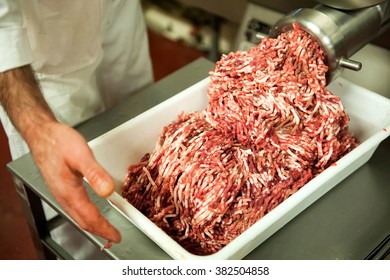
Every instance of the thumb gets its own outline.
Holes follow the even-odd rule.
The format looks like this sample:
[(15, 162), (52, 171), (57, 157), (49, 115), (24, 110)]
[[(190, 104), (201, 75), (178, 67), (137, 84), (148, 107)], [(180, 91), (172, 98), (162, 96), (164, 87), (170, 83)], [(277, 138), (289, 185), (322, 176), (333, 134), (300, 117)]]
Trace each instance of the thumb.
[(98, 163), (96, 161), (91, 153), (89, 157), (79, 162), (79, 171), (84, 177), (90, 185), (93, 190), (100, 196), (104, 197), (108, 197), (113, 192), (115, 188), (113, 180), (110, 175), (106, 172), (102, 166)]
[(106, 176), (101, 172), (95, 170), (88, 173), (86, 177), (86, 179), (89, 183), (92, 188), (98, 195), (102, 197), (106, 197), (110, 196), (113, 192), (115, 188), (114, 189), (114, 184), (111, 178), (112, 177)]

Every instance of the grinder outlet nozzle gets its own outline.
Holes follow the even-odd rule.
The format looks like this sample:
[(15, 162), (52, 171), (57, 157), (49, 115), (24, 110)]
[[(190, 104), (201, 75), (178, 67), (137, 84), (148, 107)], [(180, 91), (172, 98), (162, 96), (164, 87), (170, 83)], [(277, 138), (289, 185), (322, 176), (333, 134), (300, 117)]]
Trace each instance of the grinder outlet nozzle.
[(348, 69), (358, 71), (363, 67), (361, 63), (350, 59), (351, 56), (367, 44), (379, 34), (387, 25), (383, 24), (390, 13), (388, 6), (389, 0), (383, 4), (360, 9), (350, 10), (341, 10), (321, 4), (311, 9), (305, 8), (298, 9), (283, 17), (270, 29), (270, 37), (276, 38), (280, 34), (293, 29), (293, 25), (296, 24), (305, 31), (314, 37), (324, 52), (325, 56), (325, 62), (329, 68), (327, 75), (327, 84), (336, 78), (340, 74), (342, 69)]

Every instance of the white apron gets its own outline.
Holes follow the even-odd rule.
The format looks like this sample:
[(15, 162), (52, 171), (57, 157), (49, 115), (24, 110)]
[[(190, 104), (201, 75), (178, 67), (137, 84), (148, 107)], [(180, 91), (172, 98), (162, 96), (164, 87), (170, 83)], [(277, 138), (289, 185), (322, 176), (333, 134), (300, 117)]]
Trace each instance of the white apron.
[[(35, 71), (45, 98), (59, 121), (73, 126), (113, 106), (133, 92), (152, 82), (152, 72), (146, 31), (140, 4), (138, 0), (21, 0), (18, 7), (22, 13), (33, 57), (32, 66)], [(65, 225), (52, 233), (53, 238), (77, 259), (92, 259), (104, 257), (97, 248), (89, 243), (79, 232), (69, 225)], [(28, 152), (28, 148), (0, 106), (0, 117), (9, 141), (12, 158), (16, 159)], [(48, 217), (53, 216), (53, 212), (45, 203), (44, 207)], [(0, 2), (15, 7), (14, 0), (7, 1), (1, 0)]]

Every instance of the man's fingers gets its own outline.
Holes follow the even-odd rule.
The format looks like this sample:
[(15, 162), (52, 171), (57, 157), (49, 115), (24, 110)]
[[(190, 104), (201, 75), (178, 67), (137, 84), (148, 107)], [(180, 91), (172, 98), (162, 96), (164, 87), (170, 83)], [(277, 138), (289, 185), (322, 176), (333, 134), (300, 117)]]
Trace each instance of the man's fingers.
[(113, 242), (118, 243), (121, 241), (121, 235), (118, 230), (109, 223), (100, 213), (98, 209), (90, 200), (84, 188), (79, 188), (71, 195), (73, 198), (62, 203), (61, 203), (65, 210), (75, 221), (82, 229), (89, 232)]
[[(101, 214), (95, 204), (91, 202), (85, 189), (86, 188), (77, 188), (73, 198), (67, 201), (73, 201), (78, 204), (69, 205), (69, 209), (65, 209), (80, 226), (83, 229), (94, 234), (116, 243), (120, 243), (121, 237), (119, 231), (110, 224)], [(92, 153), (90, 150), (84, 155), (83, 160), (73, 164), (76, 167), (78, 172), (84, 176), (92, 188), (99, 196), (106, 197), (110, 195), (114, 190), (114, 183), (111, 177), (96, 161)]]

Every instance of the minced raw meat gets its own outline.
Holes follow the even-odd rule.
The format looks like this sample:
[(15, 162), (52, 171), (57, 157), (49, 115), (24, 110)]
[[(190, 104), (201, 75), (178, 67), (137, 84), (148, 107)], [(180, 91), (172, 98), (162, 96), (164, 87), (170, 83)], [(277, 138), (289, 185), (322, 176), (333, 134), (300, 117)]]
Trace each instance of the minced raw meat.
[(211, 82), (208, 88), (209, 105), (202, 112), (189, 112), (180, 114), (177, 119), (163, 129), (154, 151), (144, 156), (139, 163), (130, 165), (122, 194), (127, 200), (190, 252), (199, 255), (207, 255), (217, 252), (321, 172), (358, 145), (358, 141), (348, 132), (348, 116), (339, 98), (325, 88), (327, 68), (322, 50), (314, 39), (296, 25), (293, 30), (282, 34), (276, 39), (266, 38), (257, 46), (247, 51), (239, 51), (223, 55), (210, 73)]

